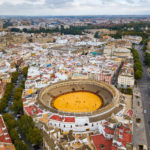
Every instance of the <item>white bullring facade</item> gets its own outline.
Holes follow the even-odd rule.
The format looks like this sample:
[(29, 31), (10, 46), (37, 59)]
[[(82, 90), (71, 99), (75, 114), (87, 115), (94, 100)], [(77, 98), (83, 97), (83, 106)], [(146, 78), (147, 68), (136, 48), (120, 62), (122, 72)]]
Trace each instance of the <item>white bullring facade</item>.
[[(118, 90), (114, 87), (103, 82), (101, 82), (93, 80), (70, 80), (66, 81), (60, 82), (53, 84), (41, 90), (37, 99), (37, 101), (41, 109), (48, 110), (51, 114), (50, 121), (49, 119), (48, 125), (56, 127), (62, 129), (62, 130), (67, 132), (71, 131), (76, 132), (88, 132), (99, 129), (99, 123), (101, 123), (106, 119), (114, 115), (115, 114), (121, 113), (123, 109), (123, 107), (120, 103), (120, 94)], [(102, 98), (103, 103), (102, 107), (92, 112), (73, 113), (60, 111), (54, 108), (52, 105), (53, 100), (60, 95), (69, 93), (70, 92), (74, 92), (76, 91), (88, 91), (94, 93)]]

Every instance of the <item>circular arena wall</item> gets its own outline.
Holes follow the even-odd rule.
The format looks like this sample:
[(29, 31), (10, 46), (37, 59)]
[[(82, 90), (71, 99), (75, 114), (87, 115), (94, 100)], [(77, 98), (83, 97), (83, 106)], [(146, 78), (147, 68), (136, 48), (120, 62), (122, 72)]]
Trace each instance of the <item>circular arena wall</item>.
[[(120, 111), (119, 100), (119, 94), (118, 90), (114, 87), (103, 82), (92, 80), (69, 80), (67, 81), (59, 82), (42, 89), (39, 94), (37, 99), (40, 106), (41, 107), (53, 113), (62, 115), (71, 116), (89, 116), (90, 121), (94, 122), (95, 121), (104, 119), (102, 118), (104, 117), (108, 117)], [(60, 101), (59, 107), (56, 107), (55, 104), (56, 100), (62, 96), (66, 95), (70, 93), (74, 93), (77, 92), (84, 92), (91, 93), (96, 96), (98, 97), (101, 102), (101, 104), (96, 106), (96, 102), (92, 103), (95, 104), (95, 109), (91, 109), (90, 106), (91, 106), (91, 102), (89, 100), (89, 96), (85, 97), (84, 98), (85, 108), (84, 110), (84, 104), (81, 112), (81, 109), (76, 108), (74, 112), (68, 109), (65, 110), (65, 106), (62, 107), (64, 109), (61, 109), (61, 104), (63, 100), (67, 100), (62, 98)], [(64, 104), (67, 109), (67, 104), (68, 102), (68, 106), (71, 102), (71, 98), (70, 101), (66, 101)], [(86, 98), (89, 102), (89, 109), (87, 106)], [(80, 105), (78, 104), (74, 102), (74, 105)], [(82, 100), (77, 101), (80, 103), (81, 101)]]

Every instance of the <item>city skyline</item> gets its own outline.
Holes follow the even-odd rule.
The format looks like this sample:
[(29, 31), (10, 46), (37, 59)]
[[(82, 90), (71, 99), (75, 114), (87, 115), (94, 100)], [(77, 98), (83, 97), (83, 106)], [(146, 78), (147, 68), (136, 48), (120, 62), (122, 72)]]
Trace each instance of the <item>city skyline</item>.
[(94, 0), (96, 1), (88, 0), (81, 0), (83, 1), (75, 0), (25, 0), (16, 0), (12, 1), (8, 0), (0, 0), (0, 14), (3, 15), (14, 15), (35, 16), (48, 16), (46, 15), (54, 16), (52, 15), (59, 16), (67, 16), (74, 15), (72, 16), (81, 15), (149, 15), (150, 13), (149, 7), (150, 3), (150, 0), (106, 0), (108, 1), (102, 0)]
[(0, 149), (21, 150), (89, 150), (148, 150), (150, 147), (150, 104), (149, 98), (150, 94), (150, 8), (150, 0), (49, 0), (0, 0), (0, 132)]

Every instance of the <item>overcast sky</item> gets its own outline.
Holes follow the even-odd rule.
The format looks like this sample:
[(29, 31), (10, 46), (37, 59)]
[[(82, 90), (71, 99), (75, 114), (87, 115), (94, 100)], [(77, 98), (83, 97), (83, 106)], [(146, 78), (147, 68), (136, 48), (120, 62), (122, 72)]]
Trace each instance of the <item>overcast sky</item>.
[(150, 15), (150, 0), (0, 0), (0, 15), (27, 15), (31, 16), (42, 15), (141, 15)]

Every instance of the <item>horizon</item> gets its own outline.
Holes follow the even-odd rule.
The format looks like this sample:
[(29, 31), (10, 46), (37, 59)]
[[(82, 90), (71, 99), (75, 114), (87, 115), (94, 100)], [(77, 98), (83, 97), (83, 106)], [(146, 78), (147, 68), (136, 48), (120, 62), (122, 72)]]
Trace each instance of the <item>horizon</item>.
[(83, 1), (77, 0), (27, 0), (12, 0), (14, 1), (6, 0), (0, 0), (0, 14), (3, 16), (7, 16), (11, 15), (16, 16), (87, 16), (92, 15), (90, 16), (101, 15), (150, 15), (150, 10), (149, 8), (150, 4), (150, 0), (106, 0), (108, 1), (102, 0), (95, 0), (94, 2), (91, 0), (81, 0)]
[(0, 15), (0, 17), (109, 17), (113, 16), (124, 17), (129, 17), (127, 16), (132, 17), (150, 17), (150, 14), (143, 14), (145, 15), (141, 14), (135, 14), (137, 15), (132, 14), (128, 15), (116, 14), (117, 15), (113, 14), (115, 15)]

